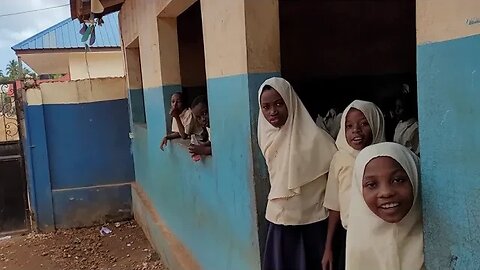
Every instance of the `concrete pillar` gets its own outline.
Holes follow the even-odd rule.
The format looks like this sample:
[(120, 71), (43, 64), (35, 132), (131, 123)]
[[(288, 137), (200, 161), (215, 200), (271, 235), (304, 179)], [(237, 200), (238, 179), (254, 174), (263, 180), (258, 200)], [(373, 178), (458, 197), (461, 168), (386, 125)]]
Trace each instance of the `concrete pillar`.
[[(231, 208), (224, 210), (230, 218), (228, 226), (238, 226), (239, 223), (250, 229), (242, 232), (241, 239), (237, 239), (240, 249), (248, 249), (246, 239), (254, 242), (255, 249), (251, 248), (244, 260), (239, 260), (246, 265), (238, 265), (239, 269), (259, 269), (260, 256), (264, 241), (265, 224), (264, 213), (268, 189), (268, 183), (265, 165), (258, 148), (256, 132), (258, 113), (257, 89), (265, 79), (280, 74), (279, 20), (278, 15), (278, 1), (222, 0), (201, 0), (207, 81), (212, 134), (213, 155), (221, 161), (221, 169), (217, 172), (222, 184), (233, 186), (232, 193), (225, 196), (233, 197), (233, 190), (246, 190), (249, 203), (246, 215), (251, 218), (238, 219)], [(232, 171), (247, 171), (244, 179), (237, 177), (232, 178)]]
[(479, 50), (480, 38), (480, 2), (476, 0), (418, 0), (417, 5), (417, 57), (420, 141), (422, 174), (422, 199), (424, 211), (425, 255), (427, 269), (477, 269), (480, 262), (478, 254), (480, 247), (480, 167), (480, 122), (478, 118), (480, 114), (478, 103), (480, 99), (480, 54)]

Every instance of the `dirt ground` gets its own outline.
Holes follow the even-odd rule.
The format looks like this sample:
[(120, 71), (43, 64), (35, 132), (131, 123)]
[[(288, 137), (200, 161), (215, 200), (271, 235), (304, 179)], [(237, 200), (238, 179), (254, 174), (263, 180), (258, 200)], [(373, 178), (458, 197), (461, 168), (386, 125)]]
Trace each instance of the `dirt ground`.
[(9, 239), (0, 238), (0, 269), (19, 270), (37, 270), (41, 269), (56, 270), (66, 269), (71, 270), (89, 269), (102, 270), (168, 270), (162, 263), (160, 258), (153, 250), (141, 229), (134, 221), (103, 225), (113, 232), (102, 236), (100, 232), (101, 226), (97, 227), (77, 229), (61, 230), (52, 233), (40, 234), (32, 233), (21, 236), (13, 236)]

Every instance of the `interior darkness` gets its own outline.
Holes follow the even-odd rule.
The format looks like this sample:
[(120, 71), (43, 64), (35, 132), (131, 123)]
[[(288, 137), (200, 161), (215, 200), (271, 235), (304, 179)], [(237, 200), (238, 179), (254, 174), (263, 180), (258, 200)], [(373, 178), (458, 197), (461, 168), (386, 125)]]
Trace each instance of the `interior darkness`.
[(182, 82), (182, 86), (184, 97), (189, 106), (197, 95), (207, 94), (206, 87), (206, 82), (205, 63), (202, 24), (200, 2), (197, 1), (177, 18), (177, 27), (179, 50), (180, 70)]
[(386, 114), (394, 103), (394, 97), (400, 92), (403, 83), (407, 83), (413, 91), (416, 91), (416, 43), (415, 0), (384, 0), (380, 1), (366, 0), (280, 0), (280, 27), (282, 76), (290, 81), (314, 119), (317, 114), (324, 115), (329, 108), (337, 108), (340, 112), (354, 99), (368, 100), (376, 103)]

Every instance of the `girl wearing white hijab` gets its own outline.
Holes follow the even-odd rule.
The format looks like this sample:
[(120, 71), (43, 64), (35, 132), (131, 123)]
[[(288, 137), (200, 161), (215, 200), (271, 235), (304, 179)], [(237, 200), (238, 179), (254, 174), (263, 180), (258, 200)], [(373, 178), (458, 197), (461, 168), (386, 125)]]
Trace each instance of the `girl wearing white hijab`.
[(419, 168), (417, 156), (407, 148), (399, 144), (387, 142), (370, 146), (361, 151), (355, 162), (347, 242), (346, 266), (348, 270), (363, 270), (367, 269), (384, 270), (417, 270), (424, 269), (423, 239), (423, 233), (419, 189)]
[[(360, 100), (355, 100), (344, 110), (340, 124), (340, 130), (336, 142), (337, 150), (330, 165), (325, 198), (324, 206), (329, 209), (329, 224), (324, 257), (322, 262), (324, 270), (343, 270), (345, 267), (345, 251), (346, 231), (348, 220), (348, 212), (350, 201), (350, 190), (355, 159), (360, 150), (371, 144), (374, 144), (385, 141), (384, 122), (384, 118), (382, 112), (374, 103)], [(343, 229), (337, 225), (341, 219)]]
[(309, 114), (289, 83), (281, 78), (270, 78), (263, 83), (258, 92), (260, 111), (258, 121), (258, 143), (267, 163), (271, 187), (268, 197), (266, 213), (266, 218), (269, 222), (263, 267), (266, 270), (297, 269), (295, 270), (321, 269), (321, 260), (326, 232), (326, 221), (328, 214), (327, 210), (323, 207), (323, 202), (329, 164), (336, 149), (332, 139), (329, 134), (317, 127)]

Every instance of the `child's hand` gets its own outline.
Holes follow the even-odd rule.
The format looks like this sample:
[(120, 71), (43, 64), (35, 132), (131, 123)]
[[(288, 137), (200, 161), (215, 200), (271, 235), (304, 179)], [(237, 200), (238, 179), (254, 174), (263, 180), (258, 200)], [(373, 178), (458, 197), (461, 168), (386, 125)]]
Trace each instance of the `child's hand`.
[(172, 107), (169, 113), (171, 117), (175, 118), (178, 117), (179, 117), (180, 113), (176, 108)]
[(192, 155), (190, 156), (199, 155), (203, 155), (199, 152), (202, 152), (202, 148), (201, 145), (197, 145), (191, 144), (190, 145), (188, 148), (189, 152)]
[(168, 141), (168, 140), (166, 136), (165, 136), (162, 141), (160, 147), (160, 148), (163, 152), (166, 145), (167, 147)]
[(189, 149), (189, 154), (190, 152), (191, 156), (198, 155), (209, 155), (207, 147), (204, 145), (195, 145), (191, 144), (188, 149)]
[(331, 248), (326, 247), (323, 255), (322, 262), (322, 269), (325, 270), (333, 270), (333, 253)]

